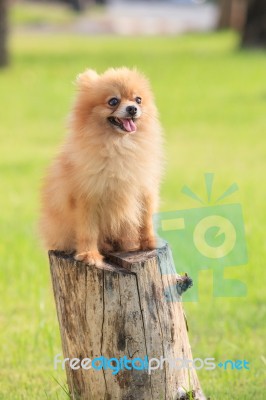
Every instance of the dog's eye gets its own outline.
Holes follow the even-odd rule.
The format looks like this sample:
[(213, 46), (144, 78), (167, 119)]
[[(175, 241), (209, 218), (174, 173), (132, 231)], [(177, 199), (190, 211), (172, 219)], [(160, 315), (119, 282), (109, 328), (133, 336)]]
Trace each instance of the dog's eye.
[(139, 104), (141, 104), (142, 100), (141, 97), (136, 97), (135, 101)]
[(109, 105), (112, 106), (116, 106), (119, 102), (119, 98), (118, 100), (115, 96), (114, 98), (111, 98), (108, 102)]

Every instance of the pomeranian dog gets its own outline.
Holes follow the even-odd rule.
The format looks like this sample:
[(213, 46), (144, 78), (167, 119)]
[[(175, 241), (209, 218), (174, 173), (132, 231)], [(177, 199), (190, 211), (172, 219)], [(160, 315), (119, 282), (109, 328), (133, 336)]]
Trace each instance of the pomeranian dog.
[(103, 262), (103, 254), (115, 250), (130, 251), (140, 249), (152, 249), (156, 247), (156, 241), (153, 230), (152, 216), (158, 205), (159, 187), (162, 169), (162, 158), (161, 129), (157, 116), (157, 111), (147, 79), (135, 69), (120, 68), (118, 69), (109, 69), (100, 76), (93, 70), (88, 70), (77, 76), (77, 97), (70, 115), (70, 131), (58, 156), (53, 163), (43, 184), (40, 229), (47, 249), (55, 249), (68, 252), (75, 252), (75, 259), (91, 265), (101, 266)]

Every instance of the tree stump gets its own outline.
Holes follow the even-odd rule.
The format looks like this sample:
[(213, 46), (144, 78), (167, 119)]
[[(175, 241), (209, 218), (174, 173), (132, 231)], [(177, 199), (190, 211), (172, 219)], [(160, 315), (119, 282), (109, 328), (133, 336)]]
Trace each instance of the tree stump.
[[(198, 380), (195, 368), (181, 368), (182, 360), (192, 360), (192, 356), (187, 331), (187, 327), (180, 296), (176, 289), (177, 276), (169, 249), (167, 245), (159, 249), (147, 252), (115, 253), (109, 254), (103, 267), (99, 268), (75, 261), (71, 256), (55, 251), (49, 251), (52, 280), (61, 335), (64, 358), (77, 359), (70, 368), (69, 359), (65, 364), (70, 395), (72, 399), (97, 400), (142, 400), (205, 399)], [(74, 363), (78, 368), (87, 357), (90, 369), (79, 368), (73, 369)], [(124, 362), (118, 373), (114, 373), (118, 363)], [(146, 369), (150, 362), (152, 370)], [(168, 360), (175, 363), (175, 368)], [(112, 362), (106, 360), (115, 358)]]

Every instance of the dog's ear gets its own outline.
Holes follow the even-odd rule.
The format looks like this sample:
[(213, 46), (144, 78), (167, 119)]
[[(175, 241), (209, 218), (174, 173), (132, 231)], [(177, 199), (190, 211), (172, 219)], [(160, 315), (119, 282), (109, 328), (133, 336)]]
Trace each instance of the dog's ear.
[(78, 87), (86, 86), (89, 87), (91, 83), (96, 81), (97, 80), (99, 76), (96, 71), (91, 69), (88, 69), (82, 73), (79, 74), (76, 79), (76, 83)]

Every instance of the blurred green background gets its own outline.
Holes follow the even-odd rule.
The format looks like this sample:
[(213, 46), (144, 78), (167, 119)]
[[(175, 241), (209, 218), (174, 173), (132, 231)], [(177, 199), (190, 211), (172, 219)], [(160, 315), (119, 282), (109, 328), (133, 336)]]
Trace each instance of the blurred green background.
[[(265, 243), (266, 153), (265, 131), (266, 127), (266, 52), (239, 50), (239, 35), (233, 31), (194, 34), (181, 36), (126, 37), (110, 36), (87, 36), (34, 31), (15, 29), (9, 40), (11, 62), (9, 67), (0, 71), (0, 93), (1, 97), (0, 118), (1, 139), (0, 154), (1, 192), (0, 203), (1, 234), (0, 253), (1, 258), (0, 279), (1, 306), (0, 315), (0, 399), (10, 400), (31, 399), (67, 399), (64, 391), (65, 379), (64, 372), (53, 370), (53, 357), (61, 351), (59, 332), (49, 273), (47, 256), (40, 246), (37, 234), (36, 222), (38, 218), (40, 184), (46, 168), (55, 154), (65, 134), (66, 118), (76, 91), (73, 84), (76, 75), (87, 67), (94, 68), (101, 72), (111, 66), (136, 66), (150, 78), (155, 95), (165, 133), (165, 149), (167, 165), (161, 193), (161, 210), (168, 211), (199, 206), (181, 193), (182, 186), (187, 185), (202, 197), (206, 197), (203, 175), (207, 172), (215, 172), (214, 197), (218, 197), (231, 183), (236, 182), (240, 189), (222, 204), (239, 203), (243, 206), (249, 261), (247, 266), (226, 268), (225, 277), (242, 280), (248, 286), (248, 295), (243, 298), (214, 298), (212, 291), (212, 271), (200, 272), (200, 300), (196, 303), (185, 303), (192, 349), (194, 357), (213, 357), (220, 360), (233, 359), (245, 359), (250, 362), (250, 370), (234, 371), (229, 370), (197, 371), (205, 393), (212, 399), (264, 400), (266, 389), (265, 316), (266, 312), (265, 269), (266, 247)], [(11, 22), (15, 27), (32, 17), (32, 9), (18, 6), (11, 11)], [(77, 18), (67, 10), (57, 15), (47, 7), (47, 17), (59, 24)]]

